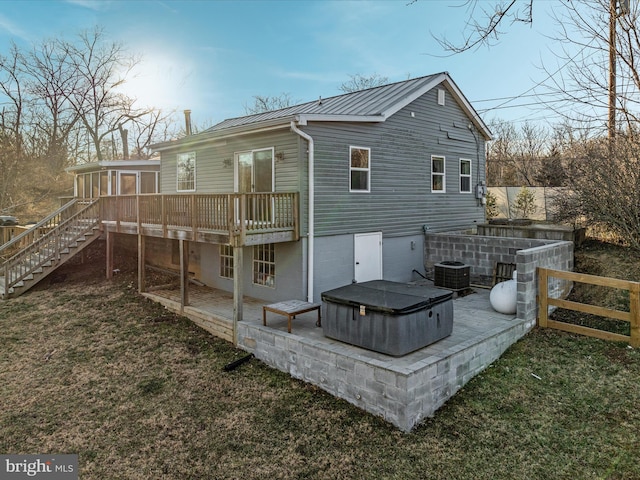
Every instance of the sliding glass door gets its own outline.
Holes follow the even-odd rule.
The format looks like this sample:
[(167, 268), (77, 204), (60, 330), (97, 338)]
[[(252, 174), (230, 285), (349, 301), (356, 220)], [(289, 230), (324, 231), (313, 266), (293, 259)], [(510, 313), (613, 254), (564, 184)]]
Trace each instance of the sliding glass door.
[[(273, 148), (269, 148), (244, 152), (236, 153), (235, 158), (235, 188), (238, 193), (269, 193), (273, 192), (274, 182), (274, 155)], [(254, 195), (247, 204), (247, 220), (266, 222), (272, 220), (272, 208), (270, 195)]]

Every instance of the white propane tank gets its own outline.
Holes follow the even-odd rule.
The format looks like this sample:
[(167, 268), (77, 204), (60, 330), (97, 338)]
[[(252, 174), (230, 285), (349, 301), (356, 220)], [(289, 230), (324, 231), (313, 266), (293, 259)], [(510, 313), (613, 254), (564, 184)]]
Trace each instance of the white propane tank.
[(516, 314), (517, 292), (517, 272), (513, 271), (513, 279), (496, 284), (492, 289), (490, 293), (490, 303), (493, 309), (500, 313), (507, 314)]

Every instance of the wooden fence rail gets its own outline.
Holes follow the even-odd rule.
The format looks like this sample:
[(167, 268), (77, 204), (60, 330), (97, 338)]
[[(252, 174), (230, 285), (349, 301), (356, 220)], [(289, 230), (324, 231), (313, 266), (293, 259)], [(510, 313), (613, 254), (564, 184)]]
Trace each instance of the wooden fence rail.
[[(552, 328), (602, 339), (627, 342), (634, 347), (640, 347), (640, 283), (636, 282), (572, 272), (548, 269), (538, 267), (539, 287), (539, 312), (538, 323), (541, 328)], [(549, 298), (549, 278), (553, 278), (570, 281), (614, 288), (628, 291), (630, 304), (628, 312), (556, 298)], [(630, 335), (624, 335), (548, 319), (548, 306), (553, 306), (628, 322), (630, 323)]]

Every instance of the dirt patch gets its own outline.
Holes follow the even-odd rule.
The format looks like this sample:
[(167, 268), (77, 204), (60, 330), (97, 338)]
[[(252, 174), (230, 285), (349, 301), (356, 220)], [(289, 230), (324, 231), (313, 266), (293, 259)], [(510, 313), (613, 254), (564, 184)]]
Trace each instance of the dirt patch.
[(593, 240), (587, 240), (575, 252), (575, 270), (580, 272), (635, 281), (640, 281), (640, 253), (631, 250), (625, 247)]

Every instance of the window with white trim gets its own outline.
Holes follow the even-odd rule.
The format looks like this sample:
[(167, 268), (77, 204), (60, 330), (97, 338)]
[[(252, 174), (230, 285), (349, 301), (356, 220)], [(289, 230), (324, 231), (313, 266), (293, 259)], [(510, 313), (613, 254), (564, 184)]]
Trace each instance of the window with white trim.
[(471, 160), (467, 159), (460, 159), (460, 193), (472, 193), (471, 182)]
[(220, 257), (220, 277), (229, 279), (233, 279), (234, 275), (233, 246), (232, 248), (230, 245), (220, 245), (219, 251)]
[(350, 146), (350, 192), (370, 192), (370, 148)]
[(431, 192), (446, 192), (445, 171), (445, 157), (443, 156), (431, 155)]
[(196, 152), (189, 152), (187, 153), (181, 153), (177, 155), (177, 186), (176, 188), (178, 192), (185, 191), (195, 191), (196, 187)]
[(263, 244), (253, 246), (253, 284), (275, 288), (275, 244)]

